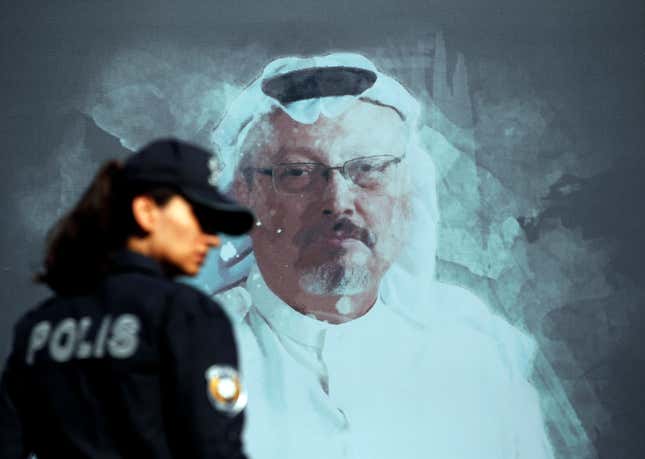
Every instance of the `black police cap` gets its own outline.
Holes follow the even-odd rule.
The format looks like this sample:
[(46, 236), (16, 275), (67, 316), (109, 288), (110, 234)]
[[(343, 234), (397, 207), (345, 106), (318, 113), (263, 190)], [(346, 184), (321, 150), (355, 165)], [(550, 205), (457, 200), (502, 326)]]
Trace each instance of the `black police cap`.
[(144, 185), (157, 186), (166, 186), (177, 191), (191, 203), (202, 228), (209, 233), (224, 233), (232, 235), (244, 234), (253, 227), (254, 217), (250, 210), (220, 193), (209, 181), (211, 174), (209, 163), (214, 157), (211, 153), (195, 145), (171, 138), (157, 140), (145, 146), (126, 160), (124, 167), (124, 180), (134, 186)]

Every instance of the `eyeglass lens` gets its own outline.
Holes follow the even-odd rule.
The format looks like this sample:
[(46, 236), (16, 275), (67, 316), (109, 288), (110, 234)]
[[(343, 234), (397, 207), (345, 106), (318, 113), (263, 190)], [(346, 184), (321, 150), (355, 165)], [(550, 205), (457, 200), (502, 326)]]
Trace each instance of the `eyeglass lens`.
[[(320, 191), (325, 187), (332, 168), (319, 163), (295, 163), (275, 166), (273, 171), (274, 183), (277, 190), (286, 193), (295, 193)], [(358, 186), (367, 188), (377, 186), (385, 181), (387, 177), (394, 169), (392, 165), (399, 162), (400, 158), (387, 155), (353, 159), (347, 162), (342, 166), (342, 174)]]

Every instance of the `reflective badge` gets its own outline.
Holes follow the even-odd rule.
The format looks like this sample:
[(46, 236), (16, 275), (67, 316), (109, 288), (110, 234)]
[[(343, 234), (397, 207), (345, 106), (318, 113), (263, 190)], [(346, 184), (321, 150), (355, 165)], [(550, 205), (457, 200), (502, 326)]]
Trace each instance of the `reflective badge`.
[(213, 365), (207, 369), (205, 375), (207, 382), (207, 390), (210, 401), (217, 410), (233, 415), (237, 414), (244, 409), (247, 403), (247, 397), (246, 393), (242, 387), (238, 372), (233, 367)]

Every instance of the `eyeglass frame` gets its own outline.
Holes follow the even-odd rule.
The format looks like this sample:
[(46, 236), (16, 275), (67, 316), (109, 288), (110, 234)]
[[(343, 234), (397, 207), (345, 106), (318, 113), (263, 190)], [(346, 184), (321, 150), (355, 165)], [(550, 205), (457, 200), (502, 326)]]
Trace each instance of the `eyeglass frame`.
[(405, 152), (402, 156), (388, 155), (375, 155), (359, 157), (348, 160), (339, 166), (328, 166), (322, 163), (314, 162), (305, 162), (283, 163), (274, 164), (270, 167), (246, 167), (241, 171), (245, 174), (252, 172), (257, 172), (271, 177), (272, 186), (275, 192), (283, 194), (297, 194), (308, 193), (307, 191), (287, 192), (289, 191), (279, 190), (275, 182), (275, 178), (274, 169), (283, 166), (314, 165), (324, 167), (323, 173), (328, 181), (330, 176), (329, 171), (338, 170), (343, 178), (350, 181), (354, 185), (365, 188), (355, 182), (348, 174), (347, 169), (347, 165), (352, 162), (364, 159), (382, 157), (390, 157), (395, 164), (399, 164), (406, 156)]

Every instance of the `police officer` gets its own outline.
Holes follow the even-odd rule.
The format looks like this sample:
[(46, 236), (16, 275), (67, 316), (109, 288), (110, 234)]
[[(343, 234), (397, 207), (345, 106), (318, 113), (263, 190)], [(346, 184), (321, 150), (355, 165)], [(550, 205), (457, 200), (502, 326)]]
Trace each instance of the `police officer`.
[(199, 148), (173, 139), (155, 141), (121, 163), (114, 161), (105, 164), (74, 209), (57, 224), (50, 236), (42, 274), (37, 279), (51, 287), (57, 294), (26, 314), (16, 325), (13, 347), (3, 374), (0, 398), (0, 455), (3, 459), (24, 458), (34, 453), (40, 458), (243, 458), (240, 439), (246, 395), (237, 371), (238, 359), (231, 325), (219, 306), (195, 289), (172, 280), (176, 275), (196, 275), (209, 249), (218, 245), (217, 233), (244, 234), (254, 225), (251, 212), (223, 196), (209, 183), (211, 154)]

